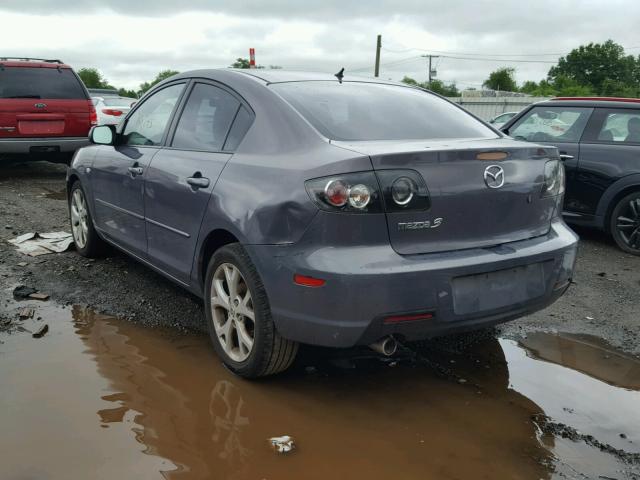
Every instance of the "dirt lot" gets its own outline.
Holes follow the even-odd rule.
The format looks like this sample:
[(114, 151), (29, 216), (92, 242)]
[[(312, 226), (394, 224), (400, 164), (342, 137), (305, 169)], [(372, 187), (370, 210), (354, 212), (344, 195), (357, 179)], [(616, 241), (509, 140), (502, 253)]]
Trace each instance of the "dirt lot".
[[(157, 478), (213, 478), (620, 478), (640, 480), (640, 258), (621, 253), (604, 234), (580, 229), (582, 241), (574, 284), (563, 298), (548, 309), (493, 330), (432, 341), (425, 348), (404, 348), (396, 359), (381, 359), (364, 350), (338, 351), (306, 348), (290, 373), (259, 382), (240, 381), (220, 366), (203, 335), (203, 315), (200, 301), (117, 251), (91, 262), (72, 251), (32, 258), (16, 253), (7, 240), (25, 232), (69, 231), (64, 190), (64, 166), (38, 162), (0, 165), (0, 383), (0, 424), (11, 433), (0, 438), (0, 463), (7, 478)], [(290, 433), (298, 448), (290, 455), (280, 456), (270, 451), (265, 438)], [(22, 283), (52, 296), (48, 301), (15, 301), (12, 289)], [(31, 338), (45, 323), (49, 330), (42, 339)], [(32, 317), (17, 319), (24, 308), (34, 308)]]

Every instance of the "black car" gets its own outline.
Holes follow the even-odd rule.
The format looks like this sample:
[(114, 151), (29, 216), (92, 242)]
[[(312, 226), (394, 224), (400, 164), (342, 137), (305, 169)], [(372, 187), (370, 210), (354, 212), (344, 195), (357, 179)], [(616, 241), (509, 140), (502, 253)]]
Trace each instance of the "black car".
[(558, 98), (534, 104), (521, 112), (503, 126), (501, 130), (516, 139), (553, 145), (558, 148), (566, 169), (566, 188), (563, 214), (566, 221), (574, 224), (595, 227), (610, 233), (619, 247), (629, 253), (640, 255), (640, 99), (591, 97)]

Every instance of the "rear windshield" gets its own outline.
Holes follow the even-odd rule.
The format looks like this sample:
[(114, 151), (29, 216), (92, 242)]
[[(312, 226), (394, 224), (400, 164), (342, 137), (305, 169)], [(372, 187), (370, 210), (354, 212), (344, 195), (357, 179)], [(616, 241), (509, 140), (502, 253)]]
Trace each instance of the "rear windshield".
[(86, 95), (79, 80), (70, 69), (43, 68), (33, 67), (5, 67), (0, 69), (0, 98), (26, 98), (49, 99), (87, 99)]
[(137, 100), (133, 98), (121, 97), (103, 97), (103, 103), (107, 106), (117, 106), (130, 107), (132, 103)]
[(456, 106), (432, 94), (417, 89), (399, 86), (358, 82), (309, 81), (311, 82), (289, 82), (272, 84), (271, 87), (278, 93), (327, 138), (337, 140), (363, 141), (370, 140), (406, 140), (472, 138), (496, 138), (495, 132)]

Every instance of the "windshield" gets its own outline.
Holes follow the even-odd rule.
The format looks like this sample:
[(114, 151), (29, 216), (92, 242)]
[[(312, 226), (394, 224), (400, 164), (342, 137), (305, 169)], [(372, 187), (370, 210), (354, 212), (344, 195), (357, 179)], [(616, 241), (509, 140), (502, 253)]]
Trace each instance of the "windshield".
[(496, 138), (495, 132), (453, 104), (433, 94), (417, 89), (400, 86), (359, 82), (310, 81), (277, 83), (269, 85), (288, 102), (318, 130), (329, 139), (357, 141), (378, 140), (406, 140), (472, 138)]
[(5, 67), (0, 70), (0, 98), (25, 98), (48, 99), (87, 99), (86, 94), (78, 79), (70, 69), (66, 68), (57, 69), (53, 68), (25, 67)]

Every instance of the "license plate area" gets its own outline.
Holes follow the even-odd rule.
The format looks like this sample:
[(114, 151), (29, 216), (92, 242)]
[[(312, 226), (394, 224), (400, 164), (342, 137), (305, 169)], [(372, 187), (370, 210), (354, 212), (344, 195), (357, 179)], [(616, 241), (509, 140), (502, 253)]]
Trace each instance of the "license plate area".
[(549, 262), (540, 262), (496, 271), (453, 278), (452, 284), (454, 311), (455, 315), (465, 315), (493, 310), (530, 301), (543, 296), (546, 290), (545, 267)]
[(21, 120), (19, 123), (19, 133), (23, 135), (55, 135), (64, 133), (65, 121), (63, 120)]

